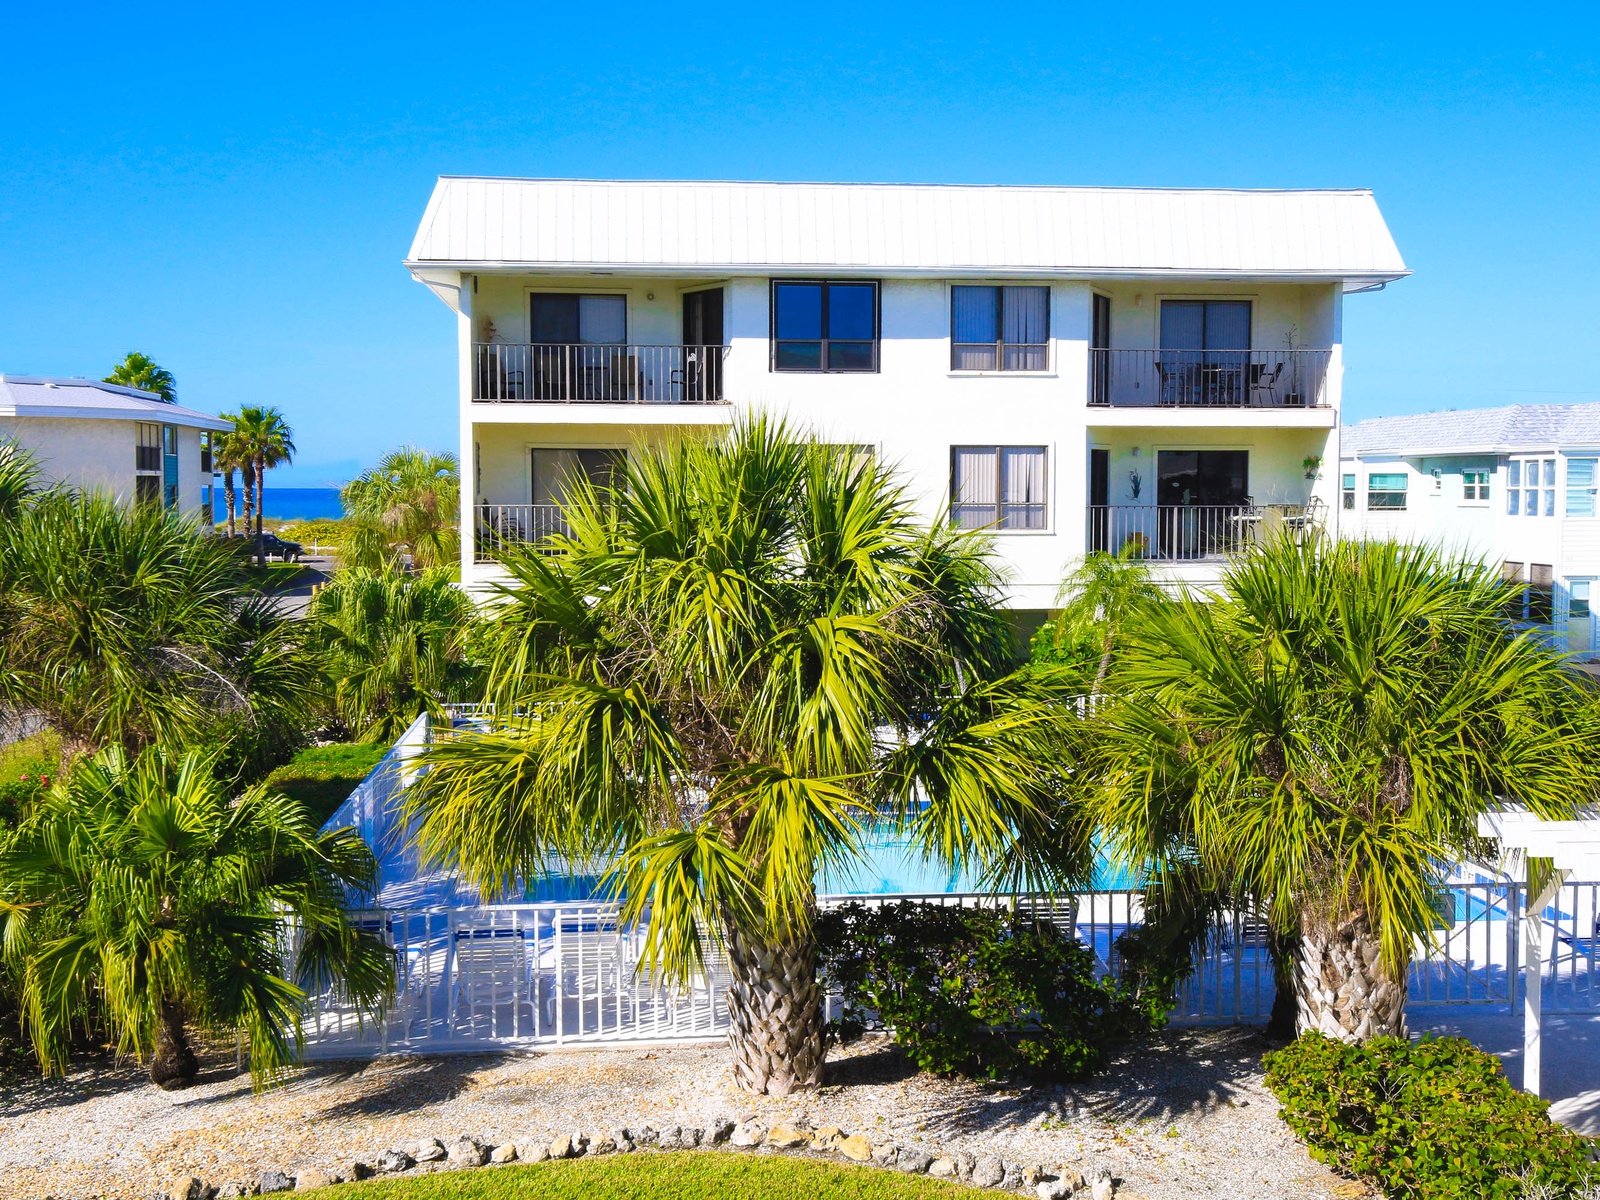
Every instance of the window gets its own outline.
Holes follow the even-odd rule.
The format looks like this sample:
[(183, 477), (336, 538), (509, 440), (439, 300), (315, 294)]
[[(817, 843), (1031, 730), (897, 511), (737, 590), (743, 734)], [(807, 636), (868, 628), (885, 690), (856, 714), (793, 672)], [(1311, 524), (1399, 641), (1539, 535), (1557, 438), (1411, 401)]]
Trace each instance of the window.
[(1343, 474), (1341, 480), (1342, 508), (1347, 511), (1356, 509), (1356, 474)]
[(140, 474), (135, 477), (135, 503), (154, 505), (160, 503), (161, 497), (161, 479), (159, 475), (153, 474)]
[(1406, 510), (1407, 475), (1403, 472), (1393, 473), (1372, 473), (1368, 475), (1367, 492), (1367, 509), (1372, 510)]
[(597, 487), (608, 487), (615, 481), (626, 461), (625, 450), (609, 448), (539, 448), (532, 451), (532, 498), (535, 505), (552, 505), (566, 502), (576, 483), (585, 480)]
[(1555, 515), (1555, 489), (1556, 467), (1554, 458), (1541, 459), (1512, 459), (1508, 465), (1507, 494), (1507, 515), (1550, 516)]
[(136, 457), (135, 470), (140, 473), (150, 472), (159, 474), (162, 470), (162, 427), (156, 423), (136, 423)]
[(962, 529), (1041, 530), (1047, 527), (1046, 498), (1046, 447), (956, 446), (951, 451), (951, 522)]
[(626, 343), (626, 297), (619, 295), (586, 295), (562, 293), (533, 293), (530, 299), (530, 342), (536, 345), (618, 345)]
[(1553, 566), (1548, 564), (1529, 563), (1529, 584), (1526, 594), (1526, 620), (1547, 625), (1551, 623), (1553, 615)]
[(876, 371), (878, 367), (878, 287), (877, 283), (775, 282), (772, 289), (773, 371)]
[(1490, 497), (1490, 472), (1486, 469), (1463, 469), (1463, 501), (1468, 503), (1487, 502)]
[(200, 470), (202, 475), (209, 475), (214, 473), (213, 462), (213, 447), (212, 443), (213, 435), (210, 431), (203, 431), (200, 435), (201, 461)]
[(1590, 616), (1590, 596), (1591, 580), (1574, 580), (1569, 583), (1568, 610), (1569, 621), (1587, 621)]
[(1041, 371), (1047, 369), (1049, 326), (1049, 291), (1047, 287), (985, 286), (952, 286), (952, 369), (978, 371)]
[(1593, 458), (1569, 458), (1567, 462), (1566, 501), (1565, 510), (1568, 517), (1592, 517), (1598, 515), (1596, 501), (1597, 479), (1597, 460)]

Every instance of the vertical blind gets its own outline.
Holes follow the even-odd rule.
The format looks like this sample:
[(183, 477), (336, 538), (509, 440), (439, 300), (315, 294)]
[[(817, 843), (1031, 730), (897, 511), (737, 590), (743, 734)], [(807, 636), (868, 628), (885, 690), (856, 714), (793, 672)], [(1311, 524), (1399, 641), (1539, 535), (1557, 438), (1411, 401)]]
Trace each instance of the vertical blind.
[(959, 285), (952, 287), (952, 370), (1046, 370), (1049, 332), (1049, 293), (1046, 287), (1031, 286), (1015, 287)]
[(962, 529), (994, 528), (1007, 530), (1047, 528), (1046, 487), (1046, 451), (1044, 447), (965, 446), (952, 448), (952, 522)]

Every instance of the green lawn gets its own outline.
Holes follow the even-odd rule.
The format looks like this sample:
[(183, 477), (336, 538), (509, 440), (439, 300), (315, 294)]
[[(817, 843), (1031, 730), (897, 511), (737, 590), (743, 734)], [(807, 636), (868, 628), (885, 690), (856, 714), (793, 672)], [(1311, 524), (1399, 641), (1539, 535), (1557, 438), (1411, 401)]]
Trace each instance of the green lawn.
[(309, 748), (300, 752), (291, 762), (275, 769), (267, 779), (269, 785), (305, 805), (320, 826), (376, 765), (387, 750), (386, 746), (362, 743), (344, 743)]
[(724, 1200), (731, 1197), (758, 1197), (762, 1200), (924, 1200), (972, 1196), (972, 1189), (950, 1182), (900, 1174), (888, 1170), (791, 1157), (719, 1151), (666, 1153), (640, 1152), (526, 1166), (512, 1166), (365, 1181), (310, 1193), (331, 1200), (516, 1200), (534, 1197), (551, 1200)]

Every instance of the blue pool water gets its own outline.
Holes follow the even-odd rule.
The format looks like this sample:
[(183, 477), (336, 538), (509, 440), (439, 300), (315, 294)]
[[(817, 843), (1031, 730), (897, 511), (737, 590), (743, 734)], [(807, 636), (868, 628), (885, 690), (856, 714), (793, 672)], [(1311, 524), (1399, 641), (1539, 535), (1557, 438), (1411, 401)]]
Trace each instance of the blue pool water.
[[(868, 845), (864, 857), (842, 872), (818, 874), (817, 889), (820, 894), (852, 895), (938, 894), (982, 891), (979, 880), (959, 872), (952, 874), (924, 861), (902, 840), (883, 838)], [(589, 900), (600, 894), (600, 876), (579, 874), (547, 877), (533, 881), (523, 896), (527, 902), (556, 902)], [(1099, 891), (1138, 887), (1138, 879), (1102, 858), (1097, 859), (1092, 886)]]

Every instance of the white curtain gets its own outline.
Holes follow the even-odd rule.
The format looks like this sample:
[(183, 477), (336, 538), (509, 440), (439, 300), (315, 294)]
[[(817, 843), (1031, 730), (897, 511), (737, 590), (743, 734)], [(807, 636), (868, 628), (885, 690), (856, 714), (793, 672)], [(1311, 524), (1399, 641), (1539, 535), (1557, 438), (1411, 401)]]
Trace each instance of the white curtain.
[(981, 528), (994, 524), (997, 514), (998, 487), (996, 447), (955, 447), (952, 456), (952, 520), (959, 528)]
[(1042, 345), (1048, 337), (1048, 289), (1043, 287), (1009, 287), (1003, 288), (1003, 340), (1009, 345)]
[(1002, 527), (1010, 529), (1041, 529), (1046, 527), (1046, 452), (1044, 447), (1007, 447), (1002, 449), (1003, 481), (1003, 502)]

